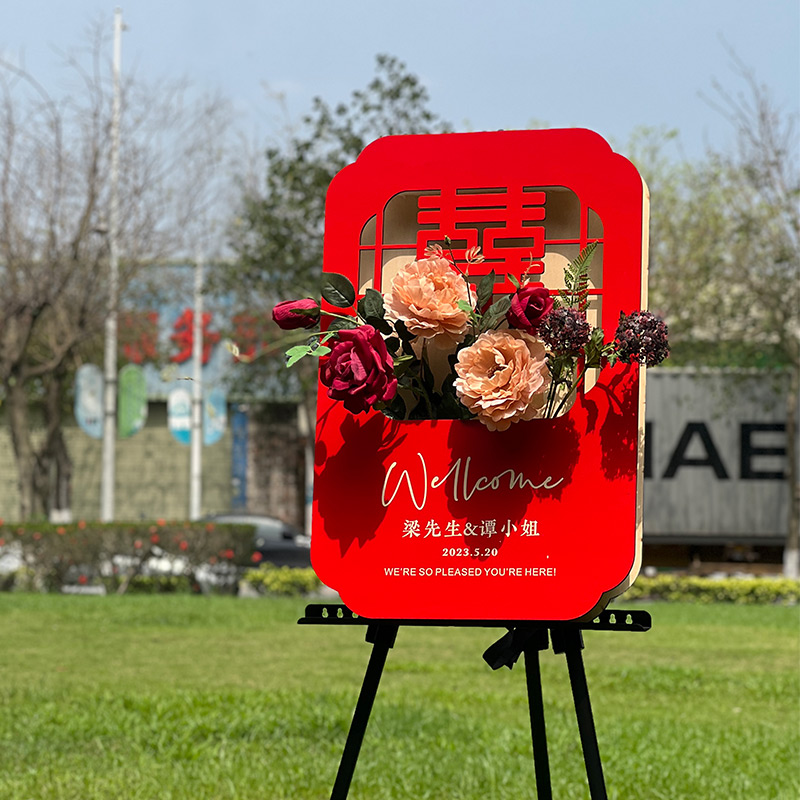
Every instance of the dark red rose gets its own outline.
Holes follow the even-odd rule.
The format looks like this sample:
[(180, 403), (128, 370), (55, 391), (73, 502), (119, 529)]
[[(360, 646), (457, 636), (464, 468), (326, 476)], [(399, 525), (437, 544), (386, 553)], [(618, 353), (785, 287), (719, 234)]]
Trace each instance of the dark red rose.
[(386, 402), (394, 398), (397, 388), (393, 361), (379, 332), (371, 325), (363, 325), (354, 329), (339, 330), (337, 334), (338, 340), (321, 366), (320, 381), (328, 388), (328, 397), (343, 401), (346, 409), (354, 414), (369, 410), (377, 401)]
[(313, 327), (319, 321), (320, 308), (319, 303), (312, 299), (300, 299), (283, 301), (275, 306), (272, 313), (273, 320), (284, 330)]
[(553, 300), (546, 287), (527, 284), (518, 289), (512, 297), (510, 309), (507, 313), (506, 318), (510, 326), (524, 331), (530, 334), (536, 334), (540, 323), (553, 307)]

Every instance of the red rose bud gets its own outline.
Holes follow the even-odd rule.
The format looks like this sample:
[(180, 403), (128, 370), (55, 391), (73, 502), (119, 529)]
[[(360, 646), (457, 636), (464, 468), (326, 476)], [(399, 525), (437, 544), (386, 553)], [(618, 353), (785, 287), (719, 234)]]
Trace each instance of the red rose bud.
[(320, 307), (318, 302), (312, 299), (300, 299), (284, 301), (275, 306), (272, 313), (273, 319), (281, 329), (286, 330), (301, 328), (310, 328), (318, 323), (320, 312)]
[(337, 332), (338, 340), (321, 368), (320, 380), (328, 389), (328, 396), (335, 400), (341, 400), (348, 411), (354, 414), (369, 410), (377, 402), (387, 402), (395, 397), (397, 389), (397, 380), (394, 374), (394, 364), (380, 333), (371, 325), (363, 325), (354, 329), (344, 329)]
[(546, 287), (527, 284), (518, 289), (511, 299), (511, 307), (507, 313), (506, 318), (510, 326), (531, 334), (536, 334), (543, 319), (551, 310), (553, 306), (553, 300)]

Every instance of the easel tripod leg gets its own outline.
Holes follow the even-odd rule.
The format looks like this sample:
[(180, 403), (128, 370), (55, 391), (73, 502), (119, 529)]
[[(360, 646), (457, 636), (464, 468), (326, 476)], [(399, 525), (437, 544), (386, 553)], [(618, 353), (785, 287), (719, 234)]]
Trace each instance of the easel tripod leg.
[(607, 800), (607, 796), (599, 750), (591, 707), (582, 654), (583, 642), (580, 630), (576, 628), (553, 631), (554, 652), (565, 652), (573, 696), (589, 786), (591, 800)]
[(552, 794), (546, 734), (539, 655), (540, 650), (546, 650), (548, 646), (548, 638), (546, 629), (537, 633), (538, 640), (528, 645), (524, 650), (526, 678), (529, 706), (532, 740), (534, 767), (538, 800), (551, 800)]
[(390, 624), (375, 624), (368, 627), (366, 640), (374, 645), (366, 671), (332, 792), (330, 800), (346, 800), (370, 715), (388, 653), (395, 642), (398, 626)]

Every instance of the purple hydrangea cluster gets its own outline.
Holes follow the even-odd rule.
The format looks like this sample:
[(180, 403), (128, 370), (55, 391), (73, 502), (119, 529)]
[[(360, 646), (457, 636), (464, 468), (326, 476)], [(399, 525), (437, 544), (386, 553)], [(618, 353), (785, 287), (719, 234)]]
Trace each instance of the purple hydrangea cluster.
[(615, 351), (619, 359), (624, 363), (632, 363), (637, 362), (650, 367), (659, 364), (669, 355), (668, 336), (667, 326), (661, 318), (647, 311), (635, 311), (630, 314), (621, 314), (614, 341)]
[(538, 330), (539, 337), (557, 354), (577, 353), (588, 343), (591, 333), (591, 326), (587, 320), (584, 313), (574, 308), (557, 308), (549, 312), (542, 321)]

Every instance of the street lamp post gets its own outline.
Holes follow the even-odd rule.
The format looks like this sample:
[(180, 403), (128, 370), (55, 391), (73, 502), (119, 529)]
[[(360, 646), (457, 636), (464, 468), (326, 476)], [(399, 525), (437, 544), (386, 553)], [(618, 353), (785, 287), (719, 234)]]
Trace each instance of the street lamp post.
[(198, 520), (201, 515), (202, 493), (202, 458), (203, 436), (203, 386), (202, 377), (203, 355), (203, 298), (204, 266), (202, 254), (198, 251), (196, 258), (194, 280), (192, 357), (193, 367), (193, 381), (190, 450), (190, 520)]
[(109, 234), (109, 292), (108, 311), (105, 324), (103, 437), (101, 475), (101, 521), (106, 522), (114, 520), (115, 456), (117, 387), (117, 341), (118, 319), (119, 269), (118, 237), (119, 233), (119, 159), (121, 107), (120, 94), (122, 11), (117, 7), (114, 18), (113, 68), (113, 97), (111, 127), (111, 156)]

